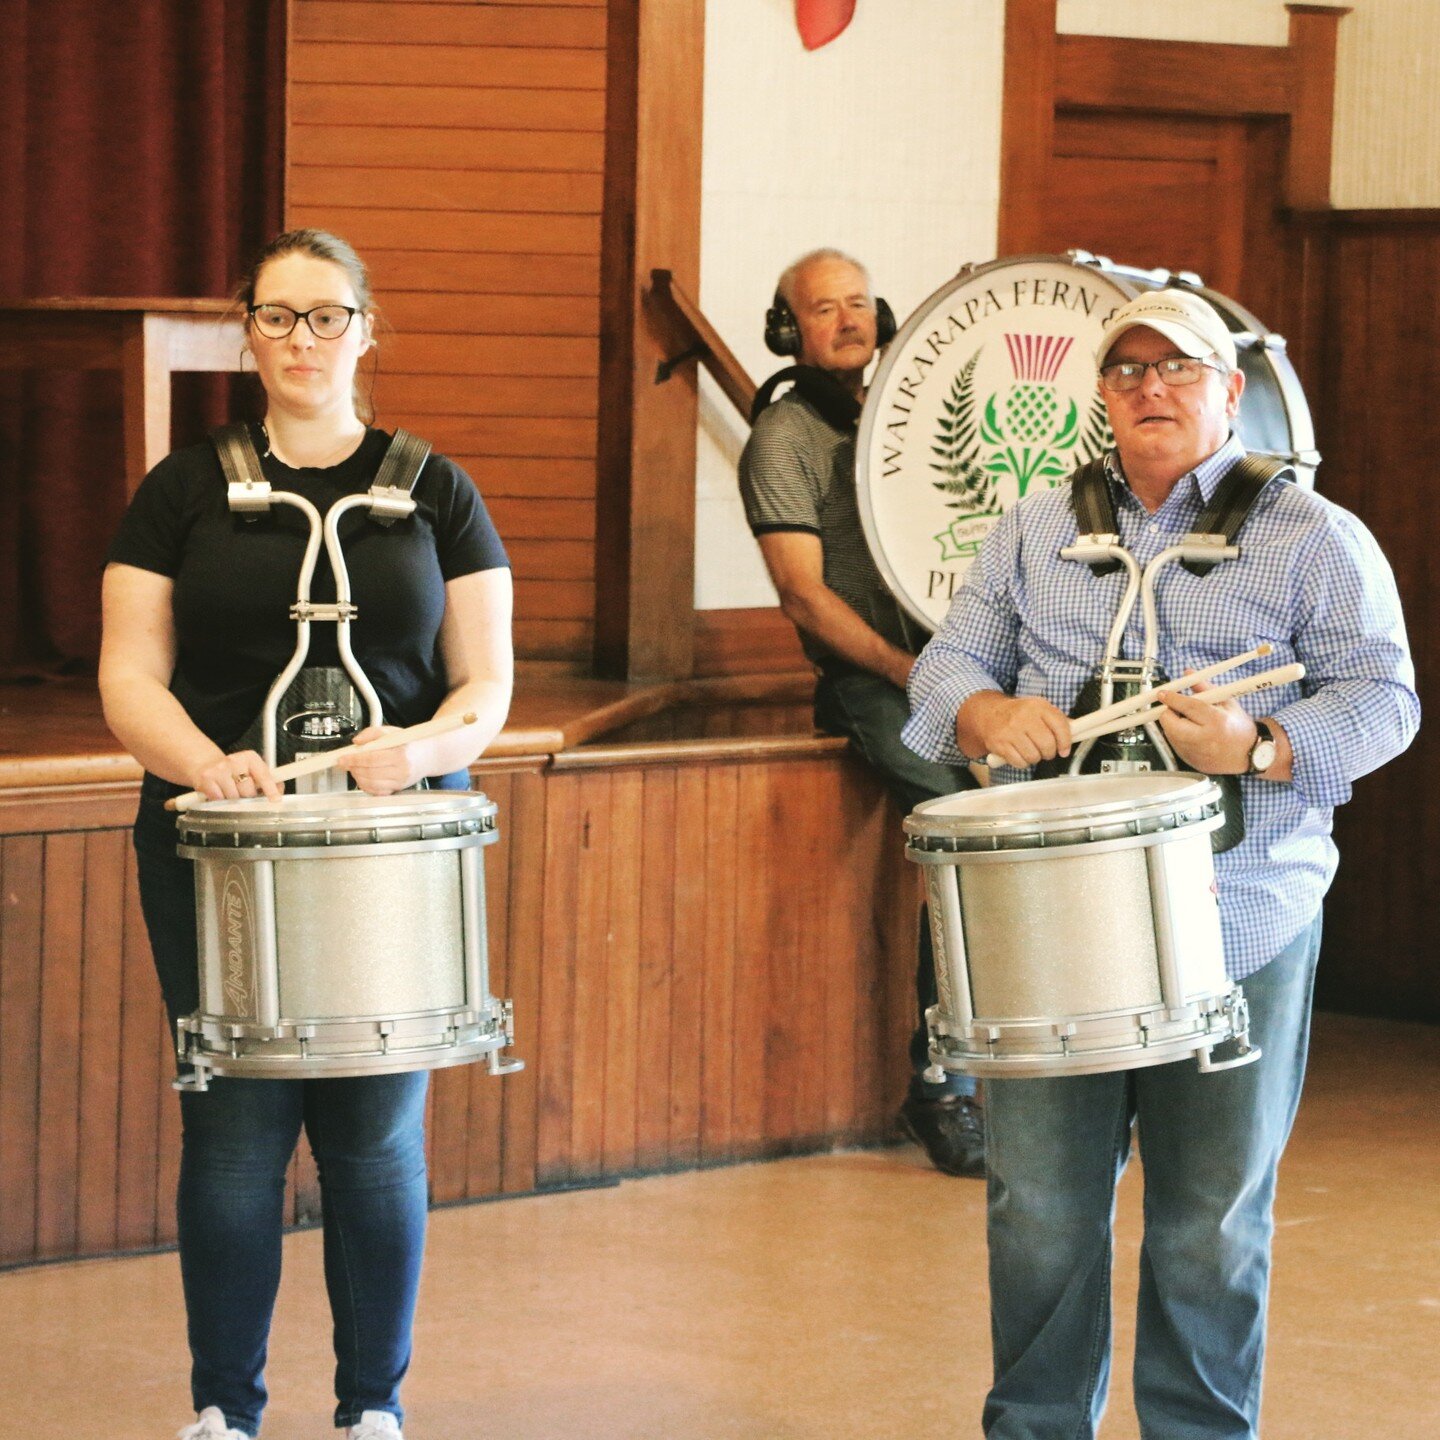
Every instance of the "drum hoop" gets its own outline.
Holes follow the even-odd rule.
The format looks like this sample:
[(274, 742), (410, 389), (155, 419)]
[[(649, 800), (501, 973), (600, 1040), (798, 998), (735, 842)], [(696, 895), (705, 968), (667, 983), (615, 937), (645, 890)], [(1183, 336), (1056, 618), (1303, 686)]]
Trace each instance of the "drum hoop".
[(1193, 813), (1174, 817), (1174, 823), (1163, 823), (1165, 817), (1155, 817), (1155, 823), (1120, 831), (1124, 821), (1112, 821), (1102, 827), (1106, 833), (1082, 834), (1075, 830), (1032, 837), (1033, 843), (1015, 843), (1014, 836), (973, 837), (931, 836), (911, 839), (907, 847), (907, 856), (921, 865), (961, 865), (1036, 862), (1061, 858), (1067, 852), (1083, 851), (1087, 857), (1134, 848), (1151, 847), (1205, 835), (1223, 825), (1226, 817), (1217, 808), (1202, 815)]
[(284, 797), (291, 804), (279, 809), (263, 797), (198, 805), (176, 818), (181, 846), (235, 854), (250, 850), (270, 853), (311, 848), (320, 851), (345, 847), (437, 842), (448, 839), (469, 839), (469, 843), (488, 843), (473, 836), (495, 836), (497, 805), (481, 792), (432, 791), (409, 797), (403, 806), (316, 804), (317, 796)]
[(352, 834), (340, 837), (331, 843), (313, 843), (314, 836), (247, 837), (218, 835), (207, 837), (211, 843), (179, 843), (176, 854), (188, 859), (213, 862), (280, 862), (312, 859), (387, 858), (410, 853), (434, 854), (497, 843), (499, 831), (492, 825), (462, 833), (446, 833), (427, 837), (415, 836), (412, 826), (406, 833), (377, 833), (361, 840)]
[[(1097, 798), (1092, 802), (1048, 809), (1038, 808), (1003, 813), (931, 814), (928, 809), (948, 797), (922, 803), (903, 823), (910, 847), (918, 851), (1005, 850), (1010, 853), (1089, 843), (1101, 839), (1157, 833), (1202, 823), (1221, 814), (1223, 792), (1213, 779), (1189, 772), (1173, 772), (1190, 778), (1165, 792), (1139, 798)], [(1059, 777), (1054, 781), (1027, 782), (1032, 786), (1069, 785), (1089, 779), (1102, 788), (1109, 777)], [(1003, 844), (1018, 837), (1033, 837), (1030, 844)], [(1111, 835), (1097, 837), (1090, 831), (1111, 830)]]

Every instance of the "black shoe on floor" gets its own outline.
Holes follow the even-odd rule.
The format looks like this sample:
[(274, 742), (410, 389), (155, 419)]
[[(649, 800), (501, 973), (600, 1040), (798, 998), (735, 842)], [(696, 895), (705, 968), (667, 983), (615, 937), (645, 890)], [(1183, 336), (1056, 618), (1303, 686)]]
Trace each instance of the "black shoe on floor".
[(900, 1109), (898, 1119), (902, 1130), (922, 1148), (936, 1169), (948, 1175), (969, 1178), (983, 1178), (985, 1174), (983, 1111), (970, 1097), (958, 1096), (933, 1099), (909, 1095)]

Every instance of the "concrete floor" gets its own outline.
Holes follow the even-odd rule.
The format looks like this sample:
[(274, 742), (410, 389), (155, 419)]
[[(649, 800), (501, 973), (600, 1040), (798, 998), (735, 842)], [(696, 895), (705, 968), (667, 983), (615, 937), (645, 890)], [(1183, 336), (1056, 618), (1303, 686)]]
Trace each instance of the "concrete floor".
[[(613, 1188), (454, 1208), (434, 1214), (412, 1374), (406, 1386), (409, 1440), (670, 1440), (915, 1440), (926, 1435), (975, 1436), (989, 1366), (981, 1183), (940, 1177), (911, 1148), (823, 1156), (631, 1181)], [(1440, 1039), (1435, 1028), (1320, 1016), (1309, 1086), (1282, 1177), (1265, 1419), (1265, 1440), (1421, 1440), (1440, 1435)], [(176, 1258), (171, 1254), (36, 1268), (0, 1275), (0, 1411), (27, 1436), (115, 1440), (162, 1440), (189, 1418)], [(330, 1355), (317, 1232), (292, 1236), (273, 1340), (265, 1440), (330, 1437)], [(1117, 1278), (1117, 1361), (1104, 1440), (1137, 1440), (1128, 1387), (1140, 1185), (1134, 1166), (1121, 1188)]]

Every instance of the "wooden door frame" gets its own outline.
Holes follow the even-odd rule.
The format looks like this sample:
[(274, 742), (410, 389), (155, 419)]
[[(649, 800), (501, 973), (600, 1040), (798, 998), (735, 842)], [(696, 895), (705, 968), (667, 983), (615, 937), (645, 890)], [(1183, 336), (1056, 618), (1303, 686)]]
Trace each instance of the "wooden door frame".
[(698, 391), (695, 365), (682, 366), (665, 384), (657, 384), (657, 366), (690, 345), (649, 293), (652, 269), (669, 270), (690, 295), (699, 293), (705, 0), (608, 0), (606, 143), (602, 231), (600, 397), (597, 449), (594, 660), (597, 673), (617, 678), (650, 680), (687, 677), (694, 666), (694, 542)]
[(1262, 46), (1056, 34), (1057, 0), (1006, 0), (998, 253), (1023, 254), (1034, 249), (1054, 145), (1056, 109), (1142, 110), (1217, 117), (1282, 117), (1290, 124), (1284, 203), (1293, 211), (1321, 211), (1329, 209), (1337, 26), (1350, 7), (1290, 3), (1288, 45)]

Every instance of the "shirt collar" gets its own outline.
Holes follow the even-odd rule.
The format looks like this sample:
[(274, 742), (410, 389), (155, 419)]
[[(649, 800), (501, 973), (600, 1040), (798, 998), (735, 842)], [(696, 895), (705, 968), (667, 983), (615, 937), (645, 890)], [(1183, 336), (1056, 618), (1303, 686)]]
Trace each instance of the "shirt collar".
[[(1235, 464), (1245, 456), (1247, 449), (1232, 430), (1225, 443), (1216, 451), (1183, 476), (1176, 486), (1190, 480), (1197, 486), (1202, 504), (1208, 504), (1221, 480)], [(1113, 448), (1105, 454), (1106, 474), (1113, 487), (1117, 487), (1125, 497), (1134, 498), (1125, 479), (1117, 448)]]

